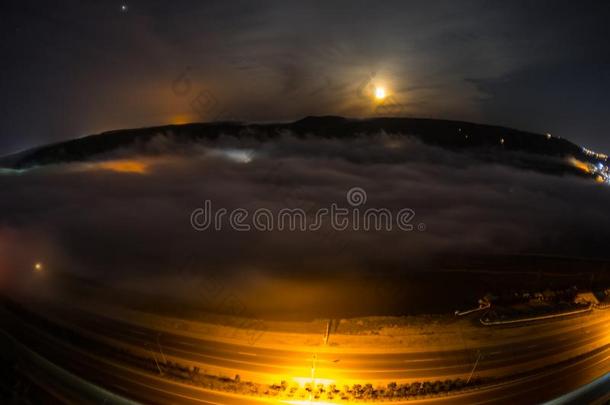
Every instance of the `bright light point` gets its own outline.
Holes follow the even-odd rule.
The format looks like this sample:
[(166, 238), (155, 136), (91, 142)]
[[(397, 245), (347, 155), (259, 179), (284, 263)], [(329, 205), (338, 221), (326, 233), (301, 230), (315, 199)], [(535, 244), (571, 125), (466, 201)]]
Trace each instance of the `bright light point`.
[(38, 262), (37, 261), (34, 265), (34, 267), (35, 271), (39, 272), (42, 271), (43, 267), (42, 263)]
[(128, 9), (127, 5), (126, 4), (122, 4), (124, 5), (121, 5), (121, 10), (122, 12), (126, 12)]
[(385, 90), (383, 87), (376, 87), (375, 90), (375, 98), (379, 100), (384, 99), (386, 95)]

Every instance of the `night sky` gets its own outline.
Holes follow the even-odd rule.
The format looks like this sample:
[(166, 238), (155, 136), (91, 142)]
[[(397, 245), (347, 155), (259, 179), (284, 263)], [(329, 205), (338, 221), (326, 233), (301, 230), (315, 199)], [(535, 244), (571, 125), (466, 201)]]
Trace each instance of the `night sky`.
[(0, 41), (1, 56), (0, 154), (110, 129), (224, 119), (255, 121), (290, 120), (309, 115), (335, 114), (356, 117), (377, 115), (368, 97), (360, 90), (369, 83), (380, 85), (402, 106), (401, 115), (455, 119), (503, 125), (566, 137), (584, 146), (603, 151), (610, 150), (608, 114), (610, 84), (609, 1), (544, 1), (502, 2), (472, 1), (364, 1), (300, 2), (278, 1), (140, 1), (3, 1), (1, 6)]

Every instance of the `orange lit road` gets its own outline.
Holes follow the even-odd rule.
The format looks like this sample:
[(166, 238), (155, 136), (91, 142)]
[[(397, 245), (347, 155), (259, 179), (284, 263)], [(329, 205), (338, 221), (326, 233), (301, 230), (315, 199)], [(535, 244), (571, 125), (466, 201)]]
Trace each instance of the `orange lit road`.
[(553, 356), (566, 356), (573, 352), (587, 348), (593, 349), (610, 343), (609, 316), (577, 316), (576, 322), (564, 323), (550, 322), (546, 327), (549, 333), (542, 336), (525, 336), (519, 344), (502, 343), (487, 347), (448, 351), (364, 354), (360, 353), (349, 353), (325, 348), (315, 352), (310, 349), (295, 350), (262, 348), (244, 344), (243, 346), (157, 331), (99, 316), (94, 318), (64, 311), (62, 317), (83, 330), (123, 343), (139, 347), (149, 347), (156, 351), (162, 348), (164, 355), (207, 366), (213, 366), (228, 370), (238, 370), (241, 374), (248, 373), (268, 382), (277, 382), (277, 376), (308, 376), (313, 355), (317, 355), (317, 377), (358, 381), (384, 382), (423, 379), (445, 379), (452, 376), (468, 376), (472, 369), (479, 349), (482, 356), (476, 369), (477, 375), (484, 375), (487, 370), (496, 374), (499, 369), (521, 370), (534, 368), (536, 364)]
[[(147, 352), (154, 351), (154, 355), (167, 357), (182, 364), (197, 365), (201, 368), (222, 371), (268, 382), (277, 382), (299, 376), (310, 376), (312, 357), (316, 354), (316, 378), (336, 380), (338, 384), (347, 381), (370, 382), (428, 380), (442, 380), (459, 376), (465, 379), (472, 373), (478, 375), (517, 375), (529, 370), (538, 370), (534, 373), (485, 387), (445, 397), (424, 399), (420, 402), (441, 402), (463, 404), (486, 403), (537, 403), (554, 398), (588, 383), (610, 371), (610, 333), (608, 318), (610, 310), (600, 310), (587, 315), (574, 317), (571, 322), (549, 322), (537, 330), (540, 334), (525, 336), (518, 344), (506, 342), (462, 350), (392, 353), (364, 353), (344, 352), (327, 346), (315, 353), (310, 349), (278, 349), (232, 344), (158, 331), (104, 317), (72, 311), (63, 310), (61, 320), (80, 332), (107, 344)], [(23, 314), (12, 314), (2, 327), (21, 342), (50, 361), (111, 391), (143, 403), (208, 403), (229, 404), (251, 402), (256, 399), (206, 390), (142, 371), (71, 343), (44, 331), (24, 318)]]

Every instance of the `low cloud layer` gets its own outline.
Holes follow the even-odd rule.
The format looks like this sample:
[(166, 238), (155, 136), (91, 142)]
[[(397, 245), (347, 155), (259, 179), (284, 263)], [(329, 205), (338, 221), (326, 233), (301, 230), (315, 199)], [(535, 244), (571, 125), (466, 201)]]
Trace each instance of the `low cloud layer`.
[[(467, 153), (457, 153), (427, 146), (403, 136), (383, 134), (346, 140), (309, 138), (299, 139), (288, 135), (272, 141), (247, 141), (224, 137), (215, 143), (179, 145), (162, 136), (145, 145), (104, 157), (103, 161), (56, 165), (23, 172), (0, 175), (0, 249), (1, 271), (5, 274), (31, 271), (33, 261), (44, 261), (48, 267), (96, 277), (109, 282), (146, 285), (150, 290), (184, 288), (194, 279), (211, 275), (232, 281), (233, 286), (247, 285), (246, 294), (279, 286), (318, 281), (318, 287), (336, 279), (356, 279), (362, 274), (405, 274), (430, 268), (440, 256), (495, 254), (535, 254), (609, 258), (605, 243), (610, 239), (609, 189), (586, 179), (547, 175), (478, 159)], [(214, 209), (265, 208), (275, 212), (283, 208), (302, 208), (309, 212), (334, 204), (347, 208), (346, 192), (355, 186), (367, 191), (366, 208), (386, 208), (394, 212), (407, 207), (415, 212), (413, 231), (334, 231), (325, 226), (318, 232), (275, 231), (267, 232), (239, 232), (231, 229), (195, 231), (189, 222), (192, 211), (210, 200)]]

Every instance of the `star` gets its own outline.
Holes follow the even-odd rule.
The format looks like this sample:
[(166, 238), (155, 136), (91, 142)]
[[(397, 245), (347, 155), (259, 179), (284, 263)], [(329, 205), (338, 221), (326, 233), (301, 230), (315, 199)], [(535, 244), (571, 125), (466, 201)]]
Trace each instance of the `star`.
[(122, 4), (121, 7), (121, 11), (125, 13), (126, 12), (128, 11), (128, 6), (126, 4)]

